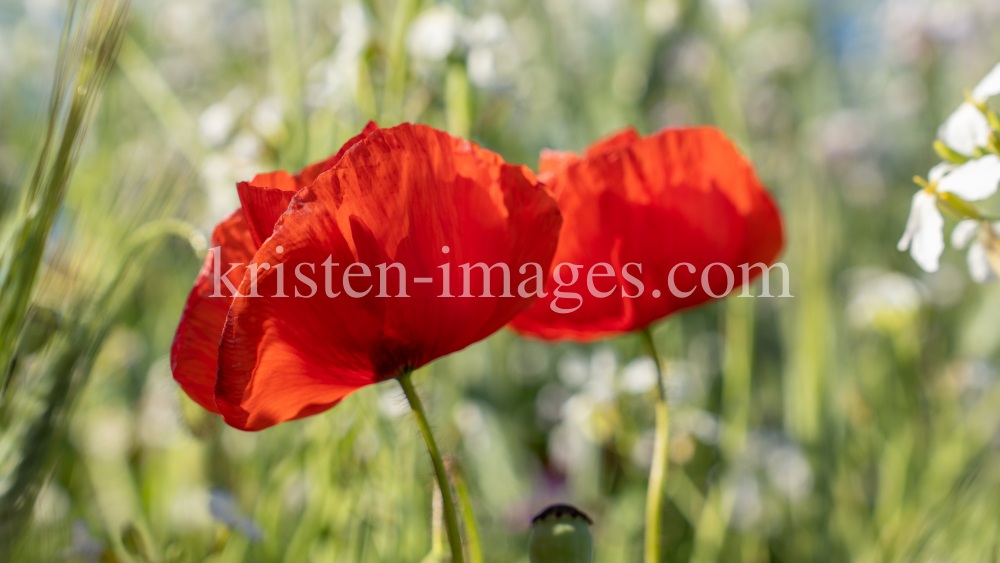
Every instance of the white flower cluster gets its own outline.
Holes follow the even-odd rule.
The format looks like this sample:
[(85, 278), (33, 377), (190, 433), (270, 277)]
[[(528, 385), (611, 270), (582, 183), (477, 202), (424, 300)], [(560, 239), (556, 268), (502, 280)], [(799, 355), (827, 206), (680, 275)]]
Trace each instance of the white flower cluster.
[(326, 107), (338, 110), (353, 110), (358, 93), (360, 62), (372, 39), (372, 33), (365, 9), (360, 2), (352, 1), (344, 4), (336, 21), (336, 31), (340, 36), (333, 53), (316, 64), (309, 70), (306, 91), (306, 101), (311, 108)]
[[(927, 272), (938, 271), (940, 257), (944, 249), (944, 220), (939, 206), (951, 211), (961, 219), (952, 234), (952, 246), (961, 249), (969, 246), (968, 261), (970, 273), (974, 280), (981, 283), (995, 277), (989, 261), (988, 244), (998, 236), (1000, 224), (991, 224), (969, 203), (988, 199), (996, 193), (1000, 184), (1000, 147), (995, 136), (995, 130), (1000, 128), (996, 114), (987, 109), (986, 104), (989, 99), (1000, 94), (1000, 64), (997, 64), (972, 91), (967, 101), (951, 114), (938, 131), (939, 142), (935, 146), (947, 160), (931, 169), (923, 188), (913, 196), (910, 213), (904, 233), (897, 246), (900, 251), (908, 250), (919, 266)], [(982, 225), (990, 225), (990, 229), (982, 229)]]
[(476, 20), (468, 19), (449, 6), (441, 5), (425, 10), (415, 18), (408, 31), (407, 40), (408, 53), (420, 64), (428, 64), (445, 60), (451, 55), (465, 55), (469, 78), (474, 85), (483, 88), (497, 86), (503, 73), (501, 67), (511, 66), (501, 64), (500, 58), (515, 56), (512, 50), (517, 50), (506, 21), (499, 13), (489, 12)]

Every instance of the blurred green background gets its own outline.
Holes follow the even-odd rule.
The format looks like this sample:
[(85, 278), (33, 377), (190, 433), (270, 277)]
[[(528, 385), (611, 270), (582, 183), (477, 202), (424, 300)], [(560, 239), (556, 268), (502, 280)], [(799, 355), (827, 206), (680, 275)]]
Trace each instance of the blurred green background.
[[(16, 360), (0, 410), (0, 555), (10, 561), (257, 562), (429, 562), (437, 559), (431, 544), (432, 466), (395, 381), (366, 388), (325, 414), (253, 434), (234, 431), (187, 400), (170, 378), (169, 347), (187, 293), (201, 264), (204, 239), (174, 218), (190, 222), (204, 235), (238, 204), (234, 183), (270, 169), (295, 169), (329, 155), (372, 118), (384, 126), (417, 120), (470, 138), (512, 161), (535, 167), (540, 148), (574, 149), (630, 124), (647, 134), (667, 126), (718, 124), (748, 153), (785, 214), (792, 299), (729, 299), (658, 323), (653, 337), (666, 360), (672, 423), (664, 560), (760, 563), (771, 561), (1000, 561), (1000, 390), (997, 373), (1000, 288), (970, 283), (961, 252), (946, 250), (941, 270), (928, 276), (895, 248), (915, 187), (909, 179), (937, 163), (931, 145), (938, 125), (1000, 56), (1000, 5), (993, 0), (364, 0), (134, 0), (128, 25), (44, 248), (32, 249), (42, 262), (23, 316), (31, 333), (8, 351)], [(441, 444), (468, 485), (487, 562), (525, 562), (529, 518), (549, 502), (571, 502), (591, 513), (599, 562), (640, 561), (646, 476), (652, 453), (654, 372), (635, 335), (590, 345), (545, 345), (502, 332), (415, 374)], [(26, 263), (12, 235), (30, 211), (20, 205), (43, 143), (68, 7), (62, 0), (0, 0), (0, 234), (5, 256), (0, 278)], [(131, 272), (122, 257), (142, 254), (144, 267)]]

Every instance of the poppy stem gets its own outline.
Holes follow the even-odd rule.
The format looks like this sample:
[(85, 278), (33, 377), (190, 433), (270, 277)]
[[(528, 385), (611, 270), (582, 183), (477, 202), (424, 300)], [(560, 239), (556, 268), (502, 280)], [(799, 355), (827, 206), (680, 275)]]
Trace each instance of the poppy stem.
[(457, 516), (448, 476), (421, 401), (411, 381), (412, 371), (408, 370), (397, 378), (406, 396), (421, 432), (425, 440), (429, 454), (432, 459), (442, 499), (444, 520), (452, 555), (452, 563), (464, 563), (464, 557)]
[(639, 332), (656, 365), (657, 381), (659, 393), (655, 408), (655, 432), (653, 456), (648, 483), (645, 519), (644, 563), (659, 563), (661, 554), (660, 540), (662, 524), (663, 501), (668, 465), (669, 420), (664, 377), (660, 358), (657, 351), (648, 327)]

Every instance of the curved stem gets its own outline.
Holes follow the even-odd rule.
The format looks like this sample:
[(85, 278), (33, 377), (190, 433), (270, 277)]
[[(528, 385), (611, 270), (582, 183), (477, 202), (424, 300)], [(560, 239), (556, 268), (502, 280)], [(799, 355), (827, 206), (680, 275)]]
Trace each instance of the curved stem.
[(663, 502), (668, 465), (669, 420), (664, 378), (660, 358), (656, 350), (649, 328), (645, 328), (640, 334), (656, 365), (657, 379), (659, 393), (655, 408), (655, 431), (653, 456), (648, 484), (645, 517), (644, 563), (659, 563), (661, 558), (661, 549), (660, 540), (662, 524)]
[(452, 563), (464, 563), (464, 557), (457, 516), (447, 473), (420, 399), (411, 381), (412, 371), (407, 370), (398, 379), (410, 405), (420, 430), (425, 440), (430, 455), (432, 459), (439, 487), (442, 495), (444, 519), (452, 555)]

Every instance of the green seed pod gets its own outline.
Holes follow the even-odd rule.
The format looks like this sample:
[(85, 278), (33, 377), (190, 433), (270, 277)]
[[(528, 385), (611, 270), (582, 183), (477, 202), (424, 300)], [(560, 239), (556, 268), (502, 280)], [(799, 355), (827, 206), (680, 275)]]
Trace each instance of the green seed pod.
[(546, 508), (532, 520), (532, 531), (529, 543), (529, 555), (531, 563), (593, 563), (593, 541), (588, 527), (593, 523), (591, 518), (581, 511), (570, 505), (557, 504)]

